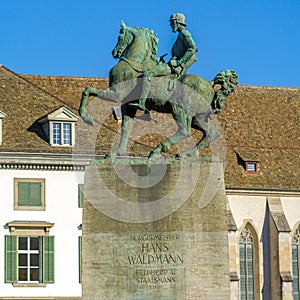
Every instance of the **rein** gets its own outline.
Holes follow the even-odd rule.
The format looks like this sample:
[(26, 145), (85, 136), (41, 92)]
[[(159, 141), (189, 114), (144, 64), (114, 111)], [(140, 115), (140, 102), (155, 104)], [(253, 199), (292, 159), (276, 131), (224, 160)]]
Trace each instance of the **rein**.
[(138, 63), (132, 60), (130, 60), (122, 56), (121, 58), (120, 56), (120, 60), (122, 60), (129, 64), (131, 68), (137, 72), (142, 73), (147, 70), (148, 70), (154, 66), (154, 64), (151, 60), (148, 64), (144, 65), (141, 65)]

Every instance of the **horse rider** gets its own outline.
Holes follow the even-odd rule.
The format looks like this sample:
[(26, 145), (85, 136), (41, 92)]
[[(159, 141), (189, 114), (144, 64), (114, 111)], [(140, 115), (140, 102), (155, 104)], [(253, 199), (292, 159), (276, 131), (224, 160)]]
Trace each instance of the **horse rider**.
[(130, 103), (129, 105), (143, 110), (147, 112), (149, 111), (145, 106), (146, 100), (148, 96), (150, 87), (151, 77), (155, 77), (164, 76), (172, 74), (175, 74), (175, 77), (179, 77), (180, 75), (185, 74), (188, 68), (197, 60), (195, 54), (198, 50), (194, 41), (190, 33), (186, 28), (185, 18), (184, 14), (180, 13), (172, 14), (169, 21), (173, 32), (178, 32), (177, 38), (172, 48), (172, 57), (167, 63), (163, 62), (156, 65), (149, 70), (144, 72), (142, 76), (143, 79), (141, 96), (138, 103)]

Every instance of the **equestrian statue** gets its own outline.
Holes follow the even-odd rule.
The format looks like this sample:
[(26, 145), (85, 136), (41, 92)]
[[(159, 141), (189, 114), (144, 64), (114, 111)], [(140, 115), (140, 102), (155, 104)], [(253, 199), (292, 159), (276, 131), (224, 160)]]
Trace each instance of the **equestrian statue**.
[(177, 124), (178, 128), (175, 134), (159, 143), (149, 154), (149, 158), (160, 156), (162, 152), (168, 152), (172, 146), (191, 135), (191, 128), (195, 128), (203, 133), (202, 137), (193, 149), (186, 150), (182, 155), (190, 156), (202, 150), (219, 137), (220, 133), (210, 120), (223, 109), (226, 97), (233, 92), (238, 83), (238, 77), (234, 70), (226, 70), (218, 73), (212, 81), (208, 81), (198, 75), (186, 74), (188, 69), (196, 60), (197, 47), (190, 33), (186, 28), (185, 16), (181, 13), (172, 14), (169, 21), (173, 32), (178, 32), (177, 38), (172, 48), (172, 57), (168, 62), (164, 62), (164, 55), (156, 58), (158, 39), (153, 31), (146, 28), (133, 27), (127, 26), (122, 20), (117, 44), (112, 52), (114, 58), (119, 58), (118, 63), (109, 71), (109, 89), (101, 90), (91, 87), (85, 89), (82, 96), (79, 114), (86, 123), (93, 125), (94, 121), (92, 116), (87, 113), (86, 107), (90, 96), (96, 96), (108, 101), (121, 103), (122, 123), (120, 142), (116, 150), (106, 156), (106, 158), (113, 158), (126, 154), (128, 141), (132, 126), (132, 122), (138, 110), (143, 110), (146, 114), (150, 114), (151, 110), (172, 115)]

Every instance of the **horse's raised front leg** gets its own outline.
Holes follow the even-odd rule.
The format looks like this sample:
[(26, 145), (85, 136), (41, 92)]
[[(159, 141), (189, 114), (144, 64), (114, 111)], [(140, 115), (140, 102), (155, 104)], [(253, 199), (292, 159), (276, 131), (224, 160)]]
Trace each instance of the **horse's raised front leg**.
[(93, 117), (89, 114), (87, 114), (86, 109), (88, 102), (90, 96), (98, 96), (101, 92), (101, 90), (97, 90), (97, 89), (92, 87), (88, 87), (83, 91), (81, 100), (80, 107), (78, 111), (83, 120), (88, 124), (93, 125), (94, 123)]
[(168, 152), (172, 146), (173, 145), (190, 136), (191, 134), (191, 126), (192, 118), (189, 114), (185, 114), (183, 110), (178, 114), (174, 115), (174, 117), (177, 123), (178, 127), (178, 129), (174, 135), (158, 144), (157, 147), (150, 152), (149, 158), (154, 158), (158, 156), (163, 152)]
[(99, 90), (95, 88), (91, 87), (86, 88), (83, 92), (82, 95), (80, 107), (78, 111), (83, 120), (88, 124), (93, 125), (94, 123), (93, 117), (89, 114), (87, 114), (86, 109), (87, 103), (88, 105), (89, 97), (92, 96), (99, 97), (107, 101), (115, 102), (120, 103), (122, 100), (124, 96), (123, 94), (119, 92), (118, 88), (114, 86), (109, 89), (105, 90)]

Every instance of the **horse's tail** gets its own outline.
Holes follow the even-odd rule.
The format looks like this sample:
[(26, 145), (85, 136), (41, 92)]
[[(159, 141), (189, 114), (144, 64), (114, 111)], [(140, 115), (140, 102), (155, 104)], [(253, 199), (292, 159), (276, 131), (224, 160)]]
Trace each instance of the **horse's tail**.
[(230, 95), (234, 90), (238, 83), (238, 77), (235, 71), (233, 70), (226, 70), (221, 72), (216, 75), (213, 81), (211, 81), (212, 87), (216, 90), (217, 88), (217, 91), (215, 92), (213, 100), (211, 104), (214, 114), (217, 114), (221, 112), (221, 111), (224, 107), (224, 102), (228, 95)]

